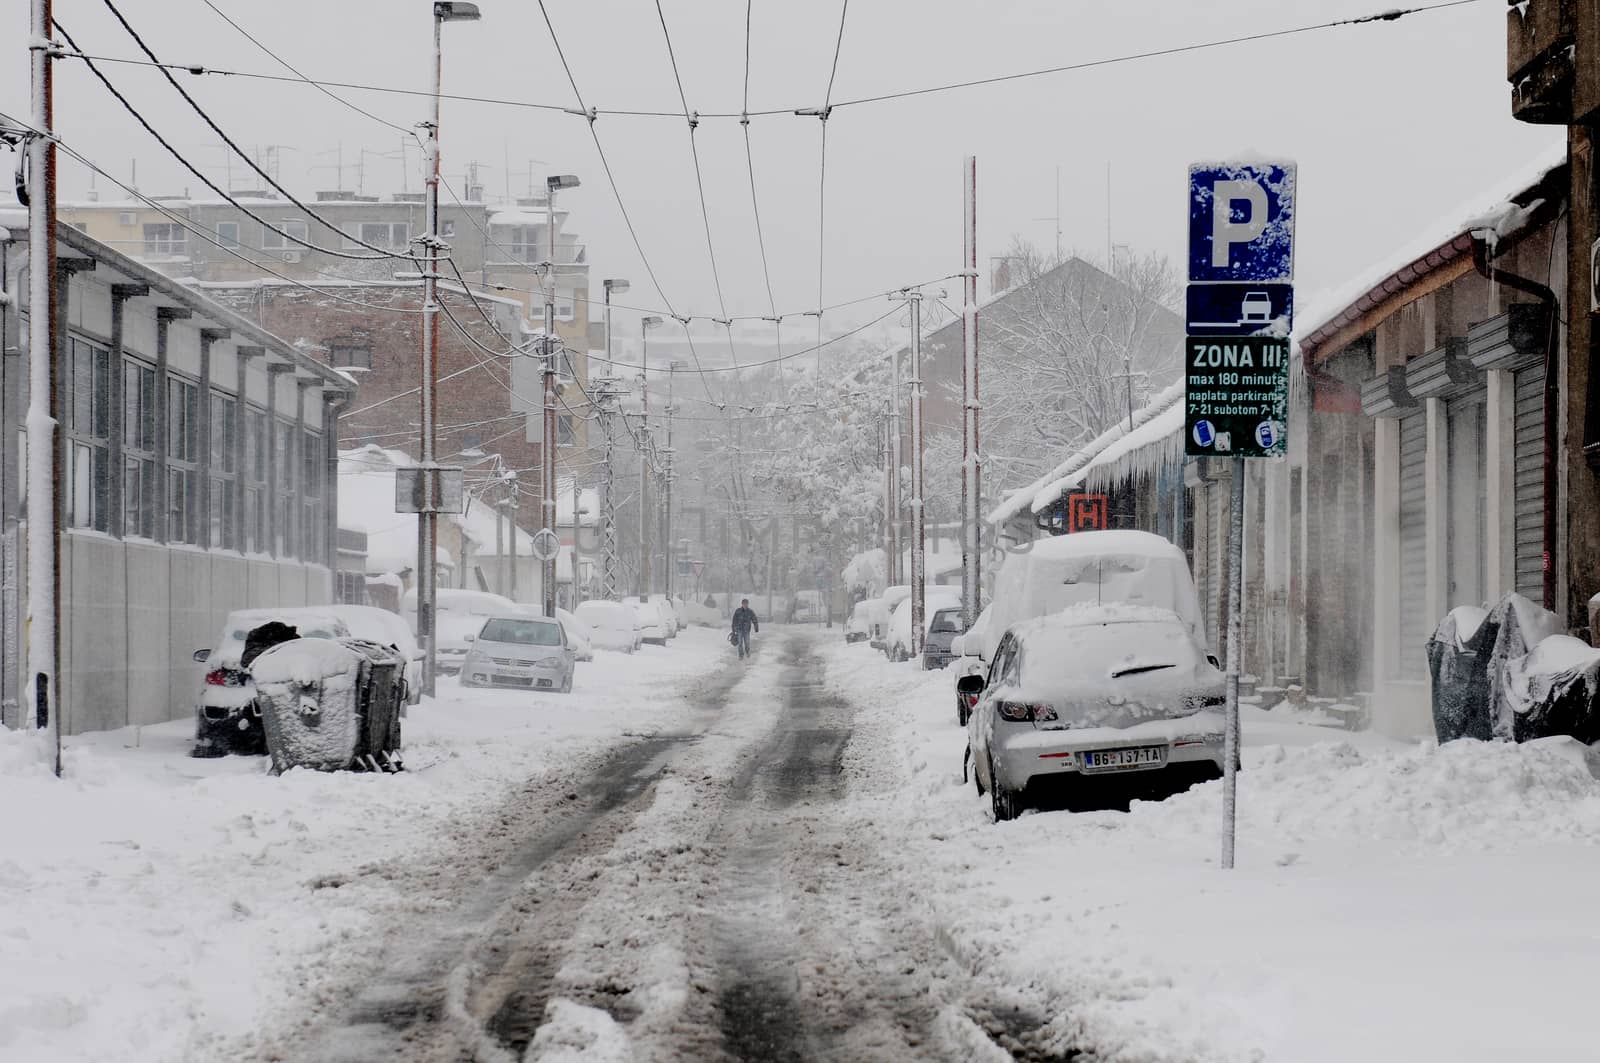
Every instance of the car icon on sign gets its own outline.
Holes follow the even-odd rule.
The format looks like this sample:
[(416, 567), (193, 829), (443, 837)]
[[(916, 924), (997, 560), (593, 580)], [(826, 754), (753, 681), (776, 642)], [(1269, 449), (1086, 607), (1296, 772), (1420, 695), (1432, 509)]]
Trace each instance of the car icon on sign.
[(1272, 301), (1269, 293), (1265, 291), (1252, 291), (1246, 293), (1241, 302), (1240, 324), (1265, 324), (1272, 319)]

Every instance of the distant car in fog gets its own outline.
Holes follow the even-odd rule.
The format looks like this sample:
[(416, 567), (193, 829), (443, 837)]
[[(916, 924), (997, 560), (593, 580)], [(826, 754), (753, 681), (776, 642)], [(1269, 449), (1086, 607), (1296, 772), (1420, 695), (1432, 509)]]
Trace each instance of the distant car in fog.
[(573, 614), (590, 628), (593, 648), (632, 654), (641, 645), (642, 633), (637, 614), (633, 608), (616, 601), (590, 600), (579, 603)]

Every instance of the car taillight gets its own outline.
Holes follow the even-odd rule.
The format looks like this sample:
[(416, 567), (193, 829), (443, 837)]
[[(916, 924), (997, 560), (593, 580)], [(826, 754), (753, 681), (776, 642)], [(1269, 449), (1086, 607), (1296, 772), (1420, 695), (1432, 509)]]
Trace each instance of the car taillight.
[(1046, 704), (1033, 704), (1001, 701), (997, 705), (997, 710), (1002, 718), (1015, 722), (1046, 722), (1058, 720), (1053, 708)]
[(965, 705), (969, 710), (975, 708), (979, 699), (979, 695), (972, 693), (965, 693), (961, 695)]
[(207, 685), (226, 687), (238, 687), (243, 686), (244, 673), (226, 668), (218, 668), (206, 673), (204, 680)]

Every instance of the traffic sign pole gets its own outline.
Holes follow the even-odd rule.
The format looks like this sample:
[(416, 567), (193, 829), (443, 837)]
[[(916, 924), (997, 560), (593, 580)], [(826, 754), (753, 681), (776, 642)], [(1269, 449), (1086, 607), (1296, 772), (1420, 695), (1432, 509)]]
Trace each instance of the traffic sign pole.
[(1242, 580), (1246, 458), (1282, 456), (1287, 448), (1289, 341), (1293, 308), (1293, 236), (1297, 168), (1291, 163), (1213, 163), (1191, 167), (1189, 193), (1189, 285), (1186, 297), (1186, 394), (1185, 453), (1191, 457), (1230, 457), (1230, 515), (1227, 551), (1228, 607), (1226, 636), (1222, 867), (1231, 870), (1235, 862), (1238, 760), (1240, 755), (1239, 685), (1242, 651)]

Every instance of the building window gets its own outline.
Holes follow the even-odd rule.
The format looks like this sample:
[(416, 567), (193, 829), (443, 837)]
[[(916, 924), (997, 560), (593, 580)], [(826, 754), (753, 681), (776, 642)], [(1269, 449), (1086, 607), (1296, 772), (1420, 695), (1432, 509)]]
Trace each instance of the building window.
[(538, 236), (539, 226), (511, 226), (511, 237), (509, 243), (509, 250), (512, 257), (520, 261), (536, 262), (544, 260), (540, 257)]
[(441, 237), (450, 238), (454, 237), (456, 230), (456, 225), (454, 220), (444, 220), (440, 221)]
[(233, 493), (237, 478), (234, 456), (238, 430), (237, 402), (230, 396), (213, 392), (210, 396), (210, 472), (209, 511), (207, 515), (209, 543), (213, 548), (233, 549), (238, 546)]
[(319, 548), (325, 533), (322, 523), (322, 504), (324, 471), (321, 435), (307, 431), (301, 438), (301, 493), (303, 500), (303, 517), (301, 534), (302, 554), (306, 560), (322, 562), (327, 560)]
[(181, 225), (174, 223), (148, 223), (143, 226), (144, 242), (144, 254), (158, 256), (182, 256), (186, 249), (186, 231)]
[(293, 435), (294, 424), (279, 419), (274, 426), (272, 445), (274, 449), (275, 467), (274, 482), (269, 485), (273, 498), (287, 498), (289, 504), (278, 509), (276, 557), (297, 557), (297, 523), (295, 519), (297, 494), (294, 489), (295, 480)]
[(575, 420), (573, 414), (559, 414), (557, 421), (557, 446), (562, 447), (571, 447), (576, 445), (576, 437)]
[(156, 493), (156, 465), (158, 440), (156, 434), (156, 375), (154, 367), (134, 360), (124, 360), (124, 402), (123, 535), (155, 539), (158, 508)]
[(68, 505), (68, 523), (72, 527), (109, 531), (109, 493), (111, 482), (109, 456), (109, 391), (110, 353), (104, 348), (73, 338), (71, 343), (71, 376), (70, 455)]
[(196, 544), (201, 542), (199, 531), (199, 454), (198, 449), (199, 427), (198, 388), (195, 383), (176, 377), (168, 377), (168, 437), (167, 516), (168, 542)]
[(240, 231), (238, 222), (219, 222), (216, 227), (218, 242), (223, 248), (238, 248), (240, 244)]
[(264, 228), (262, 245), (265, 250), (303, 249), (303, 245), (297, 241), (307, 240), (307, 226), (304, 221), (292, 220), (282, 220), (277, 225)]
[(248, 407), (244, 421), (244, 466), (239, 474), (243, 480), (243, 525), (241, 531), (241, 546), (245, 551), (261, 553), (266, 551), (266, 415), (264, 411)]
[(372, 352), (370, 344), (345, 343), (335, 342), (330, 345), (330, 364), (336, 367), (353, 367), (370, 369), (372, 364)]
[(382, 223), (362, 223), (359, 228), (360, 239), (363, 243), (373, 246), (398, 250), (405, 249), (409, 244), (409, 226), (406, 222)]

